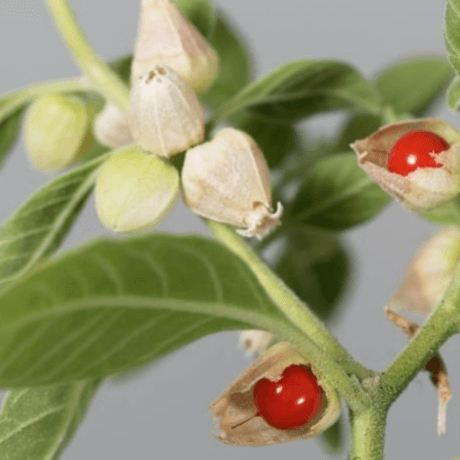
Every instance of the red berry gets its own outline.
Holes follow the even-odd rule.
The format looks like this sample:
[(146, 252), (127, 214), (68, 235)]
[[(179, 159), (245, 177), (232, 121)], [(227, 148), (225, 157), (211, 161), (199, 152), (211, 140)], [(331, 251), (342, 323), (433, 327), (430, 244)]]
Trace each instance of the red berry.
[(311, 420), (316, 415), (322, 404), (323, 393), (317, 382), (317, 379), (309, 369), (301, 365), (292, 365), (285, 369), (280, 379), (274, 383), (264, 377), (256, 383), (253, 393), (255, 403), (258, 409), (257, 415), (262, 416), (268, 424), (277, 429), (294, 429), (304, 425)]
[(420, 167), (437, 168), (442, 167), (428, 154), (433, 153), (439, 153), (448, 149), (449, 145), (439, 136), (428, 131), (420, 130), (416, 130), (408, 133), (399, 138), (392, 148), (388, 158), (388, 171), (405, 176)]

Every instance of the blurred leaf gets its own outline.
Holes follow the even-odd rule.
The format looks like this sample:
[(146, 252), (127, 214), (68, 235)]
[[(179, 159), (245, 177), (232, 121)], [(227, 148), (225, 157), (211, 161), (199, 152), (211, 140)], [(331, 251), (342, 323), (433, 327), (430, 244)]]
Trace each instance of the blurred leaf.
[(184, 16), (186, 16), (190, 21), (201, 33), (205, 37), (209, 37), (213, 31), (216, 20), (216, 16), (214, 4), (211, 0), (173, 0), (176, 5)]
[(410, 112), (417, 116), (422, 116), (430, 108), (432, 104), (445, 90), (453, 75), (453, 71), (447, 60), (444, 57), (420, 56), (399, 61), (384, 69), (376, 78), (376, 85), (383, 97), (384, 101), (390, 105), (398, 113)]
[(447, 3), (445, 18), (444, 34), (446, 51), (452, 66), (457, 74), (458, 76), (460, 73), (460, 0), (449, 0)]
[(6, 158), (9, 152), (14, 145), (19, 133), (21, 126), (24, 109), (19, 109), (19, 110), (5, 118), (0, 124), (0, 166), (2, 165)]
[(457, 75), (452, 81), (447, 91), (447, 102), (451, 110), (455, 112), (456, 111), (460, 110), (460, 79)]
[(215, 109), (221, 105), (245, 86), (251, 80), (251, 64), (249, 54), (243, 40), (236, 32), (222, 13), (219, 12), (214, 30), (209, 39), (210, 43), (219, 55), (219, 73), (217, 78), (212, 86), (205, 94), (201, 95), (201, 99)]
[(295, 230), (290, 233), (289, 244), (276, 267), (276, 271), (279, 275), (310, 308), (323, 320), (330, 319), (336, 310), (340, 297), (349, 278), (350, 265), (347, 253), (334, 235), (321, 231), (306, 228), (301, 230)]
[(334, 61), (322, 60), (301, 60), (290, 63), (251, 83), (243, 89), (232, 99), (220, 109), (216, 115), (217, 120), (227, 117), (239, 111), (246, 110), (272, 120), (286, 122), (293, 122), (314, 114), (343, 109), (350, 109), (377, 114), (381, 111), (381, 103), (378, 91), (356, 70), (348, 64)]
[(18, 389), (9, 391), (3, 400), (0, 415), (0, 458), (6, 460), (57, 460), (82, 420), (100, 383), (93, 381), (83, 381), (72, 384), (64, 384), (46, 387)]
[(100, 240), (39, 266), (25, 277), (12, 283), (0, 293), (0, 386), (5, 387), (31, 386), (107, 376), (133, 368), (158, 358), (206, 335), (224, 330), (255, 329), (267, 329), (274, 332), (296, 330), (267, 295), (250, 269), (233, 253), (218, 243), (197, 237), (166, 236), (156, 234), (130, 240)]
[(290, 150), (294, 147), (295, 129), (292, 125), (279, 123), (274, 122), (247, 115), (238, 116), (238, 121), (234, 123), (235, 127), (244, 131), (253, 137), (261, 149), (270, 168), (279, 166)]
[(305, 179), (292, 204), (287, 210), (286, 220), (292, 219), (293, 221), (311, 226), (332, 230), (343, 230), (364, 223), (379, 214), (392, 198), (380, 188), (359, 166), (355, 154), (351, 153), (332, 156), (320, 161), (315, 164)]
[(322, 439), (329, 451), (333, 454), (338, 454), (343, 450), (345, 442), (344, 438), (343, 415), (342, 415), (337, 422), (324, 432), (322, 436)]
[(125, 84), (129, 85), (130, 83), (131, 63), (132, 65), (133, 55), (125, 55), (109, 62), (109, 65), (114, 72), (116, 72)]
[(441, 225), (455, 225), (460, 226), (460, 195), (458, 195), (450, 200), (449, 200), (434, 208), (424, 212), (422, 214), (424, 218), (436, 224)]
[(356, 141), (356, 140), (365, 138), (378, 129), (381, 125), (381, 118), (377, 116), (359, 114), (355, 114), (347, 121), (342, 129), (342, 131), (336, 145), (337, 151), (344, 151), (348, 150), (351, 151), (350, 144)]

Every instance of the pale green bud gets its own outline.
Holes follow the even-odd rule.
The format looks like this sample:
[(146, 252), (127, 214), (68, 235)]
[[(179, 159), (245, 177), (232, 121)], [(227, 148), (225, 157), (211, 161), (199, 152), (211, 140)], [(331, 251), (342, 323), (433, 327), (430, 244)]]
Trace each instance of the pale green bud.
[(96, 108), (92, 103), (85, 101), (78, 96), (51, 94), (39, 98), (32, 103), (25, 124), (25, 142), (28, 155), (35, 169), (50, 172), (58, 171), (70, 167), (82, 158), (93, 140), (92, 131), (92, 122), (96, 114)]
[(162, 220), (175, 203), (179, 192), (179, 175), (177, 169), (165, 160), (154, 155), (149, 155), (135, 146), (129, 146), (113, 154), (103, 167), (97, 179), (95, 189), (95, 197), (97, 213), (103, 225), (110, 230), (117, 232), (133, 232), (151, 229)]

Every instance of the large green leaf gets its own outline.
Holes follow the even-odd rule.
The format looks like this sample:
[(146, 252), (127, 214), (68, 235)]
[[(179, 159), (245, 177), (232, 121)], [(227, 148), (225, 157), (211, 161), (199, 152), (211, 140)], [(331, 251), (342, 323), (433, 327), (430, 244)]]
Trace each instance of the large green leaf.
[(289, 63), (254, 82), (248, 85), (218, 111), (215, 119), (221, 119), (243, 110), (247, 110), (267, 118), (287, 122), (293, 122), (314, 114), (342, 109), (351, 109), (376, 114), (380, 113), (381, 107), (380, 95), (376, 89), (356, 70), (350, 65), (336, 61), (322, 60), (301, 60)]
[(209, 90), (201, 96), (201, 99), (215, 109), (221, 105), (245, 86), (251, 80), (251, 64), (249, 54), (243, 40), (237, 33), (222, 13), (219, 13), (215, 27), (213, 32), (209, 39), (210, 43), (219, 55), (219, 74), (215, 81)]
[(211, 0), (173, 0), (183, 15), (187, 17), (194, 26), (207, 38), (213, 31), (216, 20), (216, 15), (214, 5)]
[(376, 86), (380, 91), (385, 102), (392, 106), (397, 114), (409, 112), (417, 116), (421, 116), (428, 111), (432, 104), (445, 90), (453, 75), (452, 69), (448, 62), (444, 57), (424, 56), (420, 56), (400, 61), (384, 69), (376, 78)]
[(457, 75), (452, 81), (447, 91), (447, 102), (452, 111), (456, 111), (460, 110), (460, 79)]
[(287, 211), (287, 221), (292, 220), (296, 222), (315, 227), (333, 230), (343, 230), (366, 222), (381, 212), (391, 199), (359, 166), (355, 153), (337, 155), (327, 158), (316, 163), (305, 179), (292, 204)]
[(60, 244), (78, 215), (80, 210), (93, 186), (98, 168), (106, 158), (102, 156), (54, 180), (36, 192), (6, 221), (0, 229), (0, 287), (12, 280), (25, 274), (40, 260), (54, 251)]
[(278, 274), (294, 291), (318, 316), (324, 320), (330, 319), (336, 310), (340, 297), (349, 278), (350, 265), (348, 256), (336, 236), (320, 231), (305, 228), (291, 232), (289, 236), (289, 242), (275, 269)]
[(458, 76), (460, 73), (460, 0), (449, 0), (446, 8), (444, 32), (445, 44), (449, 59)]
[(6, 117), (0, 124), (0, 166), (2, 165), (6, 158), (9, 152), (13, 146), (18, 136), (21, 126), (23, 113), (23, 109), (19, 109), (19, 110)]
[(83, 381), (72, 384), (64, 384), (45, 387), (19, 389), (10, 391), (3, 401), (0, 414), (0, 458), (6, 460), (57, 460), (83, 418), (99, 383), (95, 381)]
[(101, 240), (46, 263), (11, 285), (0, 294), (0, 386), (5, 387), (31, 386), (108, 376), (146, 363), (210, 333), (233, 329), (254, 328), (274, 330), (289, 330), (289, 323), (267, 295), (250, 269), (229, 250), (215, 242), (196, 237), (151, 235), (137, 239), (113, 241)]

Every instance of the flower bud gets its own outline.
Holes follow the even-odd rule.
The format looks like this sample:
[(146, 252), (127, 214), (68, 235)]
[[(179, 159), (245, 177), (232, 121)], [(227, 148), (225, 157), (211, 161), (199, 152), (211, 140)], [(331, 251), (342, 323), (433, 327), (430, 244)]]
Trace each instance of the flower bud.
[(460, 260), (460, 230), (456, 227), (447, 227), (428, 240), (418, 252), (410, 263), (405, 277), (388, 306), (393, 310), (405, 309), (419, 314), (428, 315), (440, 302), (452, 278), (457, 264)]
[(129, 126), (127, 115), (114, 103), (108, 102), (100, 114), (96, 117), (94, 125), (94, 134), (97, 140), (102, 144), (110, 147), (113, 149), (118, 149), (126, 145), (132, 144), (134, 143)]
[(197, 29), (181, 14), (176, 6), (169, 0), (142, 0), (139, 23), (131, 72), (132, 84), (149, 68), (157, 64), (163, 64), (172, 68), (198, 93), (202, 93), (213, 83), (218, 73), (218, 57), (215, 51), (210, 47)]
[(262, 330), (245, 330), (240, 333), (240, 338), (239, 342), (240, 346), (246, 354), (247, 356), (251, 356), (255, 354), (260, 354), (264, 352), (272, 341), (273, 341), (274, 337), (272, 333)]
[(246, 227), (246, 230), (236, 230), (240, 234), (247, 237), (255, 236), (260, 239), (278, 224), (283, 209), (281, 203), (278, 203), (276, 212), (272, 214), (272, 207), (270, 173), (262, 153), (254, 140), (248, 135), (242, 131), (231, 128), (224, 128), (219, 131), (213, 140), (197, 146), (187, 151), (182, 171), (182, 184), (186, 203), (192, 211), (204, 217), (238, 227)]
[[(387, 192), (400, 201), (406, 208), (417, 211), (423, 211), (435, 207), (447, 200), (452, 198), (460, 192), (460, 133), (447, 122), (437, 119), (421, 119), (396, 123), (384, 126), (366, 138), (355, 142), (351, 146), (357, 154), (360, 166)], [(406, 175), (401, 175), (390, 171), (388, 165), (389, 156), (396, 143), (405, 135), (417, 130), (426, 131), (438, 136), (448, 145), (448, 149), (435, 153), (429, 153), (430, 161), (436, 166), (424, 167), (419, 167)]]
[(165, 157), (169, 157), (177, 153), (184, 151), (202, 141), (205, 135), (205, 129), (204, 125), (205, 117), (204, 111), (196, 95), (180, 76), (171, 69), (162, 65), (158, 65), (144, 72), (141, 78), (136, 80), (131, 91), (129, 113), (129, 122), (132, 135), (135, 141), (147, 151)]
[(51, 94), (39, 98), (31, 104), (25, 126), (25, 143), (29, 158), (35, 169), (50, 172), (58, 171), (69, 167), (82, 158), (93, 139), (91, 126), (96, 113), (96, 108), (81, 98), (74, 96), (58, 94)]
[[(210, 408), (215, 418), (220, 418), (218, 428), (223, 432), (218, 435), (218, 439), (227, 444), (255, 446), (262, 446), (293, 441), (311, 437), (320, 434), (337, 421), (341, 411), (340, 400), (336, 391), (327, 385), (319, 371), (309, 360), (306, 356), (287, 342), (279, 342), (262, 355), (249, 367), (211, 404)], [(288, 429), (275, 428), (266, 421), (264, 417), (259, 415), (261, 407), (257, 407), (254, 395), (254, 391), (257, 384), (262, 379), (267, 379), (272, 382), (280, 380), (285, 370), (293, 365), (300, 365), (308, 368), (315, 377), (320, 390), (320, 405), (313, 418), (304, 425)]]
[(178, 196), (179, 188), (179, 174), (175, 167), (163, 159), (153, 155), (148, 155), (135, 146), (129, 146), (115, 153), (104, 165), (97, 179), (95, 189), (95, 199), (98, 216), (105, 227), (116, 232), (131, 232), (147, 230), (153, 227), (162, 220), (174, 204)]

